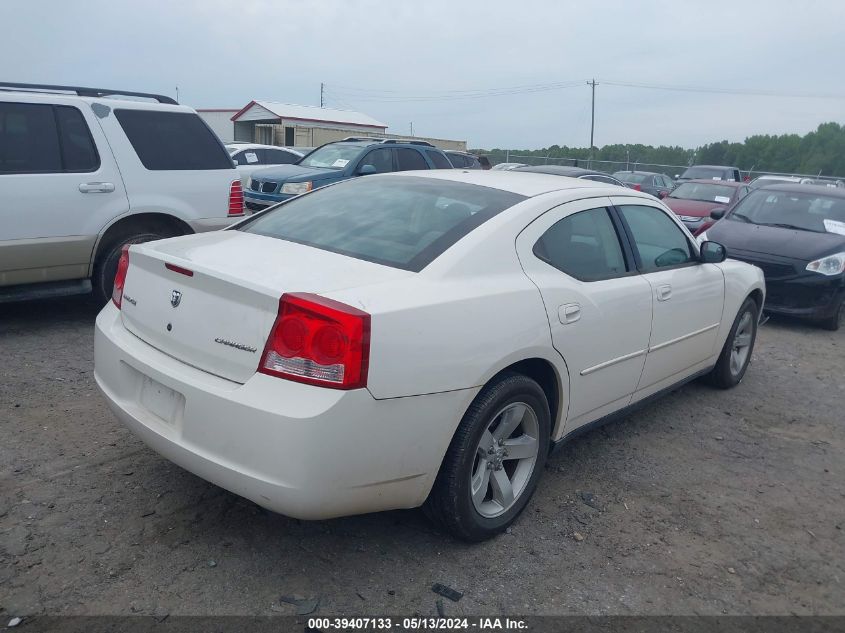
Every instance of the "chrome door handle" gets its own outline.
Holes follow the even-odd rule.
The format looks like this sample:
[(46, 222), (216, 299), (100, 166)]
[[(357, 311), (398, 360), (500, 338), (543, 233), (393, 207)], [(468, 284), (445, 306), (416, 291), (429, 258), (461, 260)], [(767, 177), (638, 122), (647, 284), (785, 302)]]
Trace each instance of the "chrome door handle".
[(90, 182), (88, 183), (83, 183), (79, 185), (79, 191), (82, 193), (107, 193), (115, 191), (115, 184), (108, 182)]
[(658, 301), (666, 301), (671, 298), (672, 290), (671, 285), (662, 285), (657, 288), (657, 297)]
[(566, 324), (573, 323), (579, 320), (581, 316), (581, 306), (577, 303), (571, 303), (569, 304), (565, 304), (559, 307), (559, 319), (562, 324)]

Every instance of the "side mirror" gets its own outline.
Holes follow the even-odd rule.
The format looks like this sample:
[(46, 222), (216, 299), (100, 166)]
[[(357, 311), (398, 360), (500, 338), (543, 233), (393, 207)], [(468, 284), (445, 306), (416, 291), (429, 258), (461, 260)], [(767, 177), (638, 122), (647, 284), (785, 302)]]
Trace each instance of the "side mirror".
[(658, 194), (659, 198), (662, 199), (666, 198), (667, 197), (669, 192), (667, 191), (659, 191)]
[(366, 175), (373, 174), (377, 173), (376, 167), (370, 164), (366, 164), (361, 166), (358, 170), (358, 175)]
[(725, 247), (720, 243), (712, 241), (705, 241), (700, 246), (700, 261), (703, 263), (720, 263), (724, 261), (727, 255)]
[(726, 209), (723, 207), (716, 207), (710, 211), (710, 218), (714, 220), (719, 220), (724, 217)]

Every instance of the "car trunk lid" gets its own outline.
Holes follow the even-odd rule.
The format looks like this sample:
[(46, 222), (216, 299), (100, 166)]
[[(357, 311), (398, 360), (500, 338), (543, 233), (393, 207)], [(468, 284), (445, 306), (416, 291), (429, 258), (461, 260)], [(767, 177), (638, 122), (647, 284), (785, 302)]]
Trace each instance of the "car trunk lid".
[(412, 273), (277, 239), (238, 231), (222, 231), (132, 246), (122, 302), (122, 320), (127, 329), (150, 345), (189, 365), (242, 384), (256, 372), (266, 341), (277, 315), (281, 295), (286, 292), (309, 292), (319, 294), (394, 280)]

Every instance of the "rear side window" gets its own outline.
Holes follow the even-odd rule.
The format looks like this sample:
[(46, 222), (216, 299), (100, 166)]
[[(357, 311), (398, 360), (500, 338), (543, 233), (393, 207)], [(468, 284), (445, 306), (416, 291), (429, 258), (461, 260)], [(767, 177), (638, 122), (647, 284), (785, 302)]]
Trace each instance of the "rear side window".
[(430, 169), (421, 153), (415, 150), (406, 148), (397, 148), (398, 170), (401, 171), (417, 170)]
[(460, 239), (492, 217), (523, 200), (524, 196), (496, 189), (469, 184), (409, 176), (372, 177), (353, 179), (294, 198), (240, 225), (237, 230), (268, 236), (417, 273)]
[(622, 276), (628, 272), (618, 236), (606, 209), (596, 208), (575, 213), (562, 219), (547, 230), (534, 246), (535, 255), (552, 266), (573, 277), (582, 281), (595, 281)]
[(445, 156), (439, 152), (429, 150), (425, 150), (427, 155), (434, 165), (436, 169), (451, 169), (454, 167)]
[(0, 103), (0, 173), (40, 173), (89, 172), (98, 170), (100, 162), (90, 131), (81, 112), (75, 107), (40, 104)]
[(662, 211), (653, 207), (634, 205), (626, 205), (618, 208), (628, 226), (641, 262), (642, 272), (652, 272), (665, 268), (682, 265), (695, 261), (690, 245), (683, 230)]
[(233, 169), (232, 162), (222, 145), (205, 123), (195, 113), (146, 110), (115, 109), (115, 115), (143, 165), (147, 170), (202, 170)]
[(465, 160), (463, 155), (457, 154), (447, 154), (449, 160), (454, 168), (464, 168), (467, 164)]
[(56, 106), (56, 117), (58, 124), (63, 167), (65, 171), (80, 172), (87, 172), (96, 171), (99, 167), (100, 161), (88, 126), (82, 114), (77, 108), (68, 106)]

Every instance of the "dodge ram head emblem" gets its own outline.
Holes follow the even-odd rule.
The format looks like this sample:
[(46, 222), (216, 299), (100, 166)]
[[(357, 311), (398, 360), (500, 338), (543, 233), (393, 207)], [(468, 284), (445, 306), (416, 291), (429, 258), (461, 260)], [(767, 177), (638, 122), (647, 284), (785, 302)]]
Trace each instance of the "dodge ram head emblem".
[(170, 302), (173, 308), (178, 307), (181, 301), (182, 295), (180, 291), (174, 289), (171, 294), (171, 298)]

